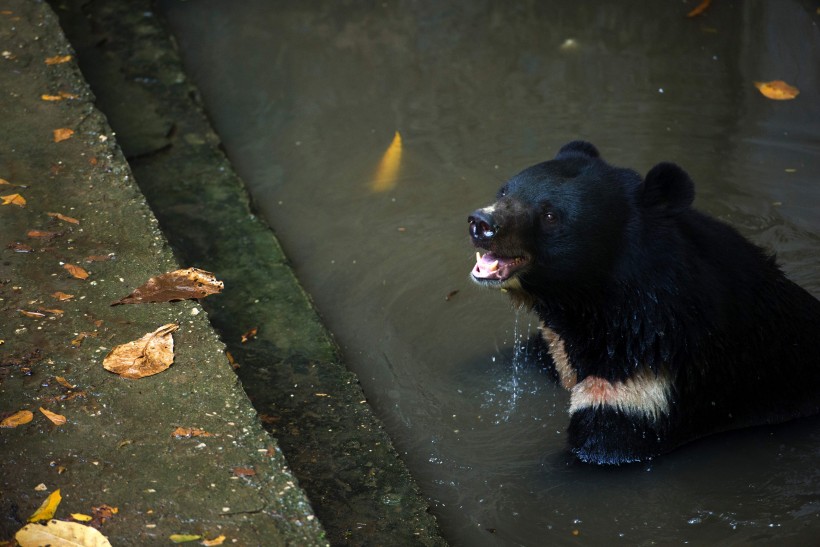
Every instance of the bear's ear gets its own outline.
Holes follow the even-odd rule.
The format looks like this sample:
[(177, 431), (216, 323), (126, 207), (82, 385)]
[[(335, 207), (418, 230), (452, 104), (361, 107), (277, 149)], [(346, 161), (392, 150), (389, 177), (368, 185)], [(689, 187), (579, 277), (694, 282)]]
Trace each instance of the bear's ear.
[(577, 140), (568, 143), (561, 147), (556, 157), (559, 157), (563, 155), (576, 154), (585, 155), (591, 158), (599, 158), (600, 156), (599, 152), (594, 145), (585, 141)]
[(657, 165), (648, 172), (642, 185), (642, 192), (639, 200), (644, 207), (665, 211), (671, 213), (679, 213), (691, 205), (695, 196), (694, 183), (686, 172), (676, 164), (665, 162)]

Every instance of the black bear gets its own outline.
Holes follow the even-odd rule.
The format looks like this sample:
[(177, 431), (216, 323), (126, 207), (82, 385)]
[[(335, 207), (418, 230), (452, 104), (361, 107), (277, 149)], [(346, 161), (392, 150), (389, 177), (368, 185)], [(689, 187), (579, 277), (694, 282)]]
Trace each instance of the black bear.
[(820, 412), (820, 302), (784, 276), (773, 258), (727, 225), (693, 209), (694, 186), (689, 176), (674, 163), (658, 163), (643, 179), (637, 172), (607, 164), (592, 144), (576, 140), (562, 147), (554, 159), (529, 167), (500, 187), (494, 204), (476, 211), (468, 218), (470, 238), (479, 251), (471, 278), (481, 285), (503, 289), (517, 304), (531, 307), (539, 317), (543, 351), (559, 384), (570, 391), (568, 439), (571, 451), (582, 461), (600, 464), (619, 464), (649, 459), (699, 437), (724, 430), (779, 422)]

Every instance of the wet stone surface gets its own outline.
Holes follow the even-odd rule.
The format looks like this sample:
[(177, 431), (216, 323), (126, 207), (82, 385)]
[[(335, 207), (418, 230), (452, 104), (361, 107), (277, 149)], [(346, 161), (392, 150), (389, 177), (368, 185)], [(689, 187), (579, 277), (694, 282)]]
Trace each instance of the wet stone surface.
[[(235, 361), (236, 370), (264, 425), (276, 439), (334, 545), (391, 544), (443, 545), (436, 523), (380, 422), (374, 417), (355, 376), (342, 363), (335, 343), (322, 325), (310, 301), (294, 277), (287, 260), (267, 226), (252, 215), (243, 184), (234, 173), (196, 100), (197, 92), (186, 79), (167, 34), (151, 10), (150, 2), (76, 2), (54, 3), (65, 29), (78, 52), (79, 64), (122, 143), (136, 179), (178, 256), (187, 265), (214, 272), (226, 285), (222, 294), (201, 302)], [(257, 334), (242, 344), (242, 336), (255, 328)]]
[[(253, 545), (263, 536), (267, 545), (326, 545), (325, 535), (307, 499), (286, 467), (281, 451), (262, 428), (225, 355), (223, 347), (198, 302), (110, 307), (112, 303), (152, 276), (179, 267), (136, 185), (104, 116), (91, 104), (93, 99), (53, 13), (45, 4), (21, 0), (4, 3), (0, 18), (0, 130), (4, 136), (0, 167), (0, 196), (21, 195), (26, 203), (0, 205), (0, 419), (20, 410), (32, 411), (34, 420), (14, 428), (0, 428), (0, 449), (3, 471), (0, 481), (0, 541), (10, 540), (49, 493), (59, 488), (63, 497), (55, 518), (68, 520), (70, 513), (92, 514), (92, 508), (107, 504), (119, 511), (99, 527), (114, 545), (167, 544), (171, 534), (198, 534), (209, 540), (224, 534), (226, 544)], [(166, 323), (177, 323), (174, 364), (160, 375), (129, 381), (102, 369), (102, 358), (115, 346), (136, 339)], [(178, 438), (171, 434), (177, 427), (200, 428), (210, 436)], [(66, 424), (54, 426), (39, 408), (66, 416)], [(81, 267), (88, 277), (70, 273), (65, 265)], [(48, 58), (71, 55), (65, 62), (45, 63)], [(55, 143), (55, 129), (64, 129), (65, 139)]]

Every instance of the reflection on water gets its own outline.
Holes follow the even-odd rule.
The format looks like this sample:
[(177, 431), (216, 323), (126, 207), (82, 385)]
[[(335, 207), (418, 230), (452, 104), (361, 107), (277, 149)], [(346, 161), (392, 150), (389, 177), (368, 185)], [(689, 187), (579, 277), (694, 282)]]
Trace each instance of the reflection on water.
[[(526, 166), (552, 156), (562, 143), (579, 137), (593, 141), (609, 161), (645, 172), (661, 159), (679, 162), (697, 182), (697, 206), (730, 222), (759, 243), (776, 251), (787, 272), (814, 293), (820, 295), (820, 192), (818, 15), (812, 2), (720, 1), (696, 19), (685, 18), (696, 2), (662, 1), (632, 5), (617, 1), (441, 2), (298, 2), (252, 0), (241, 3), (166, 0), (160, 3), (176, 32), (189, 67), (234, 164), (251, 188), (257, 207), (275, 229), (295, 267), (437, 514), (446, 536), (457, 545), (532, 545), (574, 543), (624, 543), (812, 542), (820, 535), (820, 433), (817, 419), (733, 433), (697, 442), (646, 465), (603, 470), (574, 463), (564, 450), (567, 398), (541, 371), (513, 356), (509, 348), (536, 324), (525, 311), (516, 316), (504, 297), (468, 286), (473, 252), (466, 238), (466, 213), (489, 202), (501, 181)], [(793, 102), (763, 99), (752, 82), (783, 79), (802, 90)], [(374, 187), (374, 172), (391, 156), (393, 176)]]

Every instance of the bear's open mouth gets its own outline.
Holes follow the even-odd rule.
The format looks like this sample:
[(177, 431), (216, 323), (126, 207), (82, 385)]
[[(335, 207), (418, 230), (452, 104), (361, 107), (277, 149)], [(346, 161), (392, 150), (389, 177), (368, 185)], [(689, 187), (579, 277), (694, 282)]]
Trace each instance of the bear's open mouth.
[(522, 256), (514, 257), (502, 257), (490, 252), (486, 252), (483, 256), (480, 252), (476, 252), (476, 264), (472, 271), (472, 277), (478, 283), (491, 285), (502, 284), (509, 279), (519, 270), (529, 262), (527, 258)]

